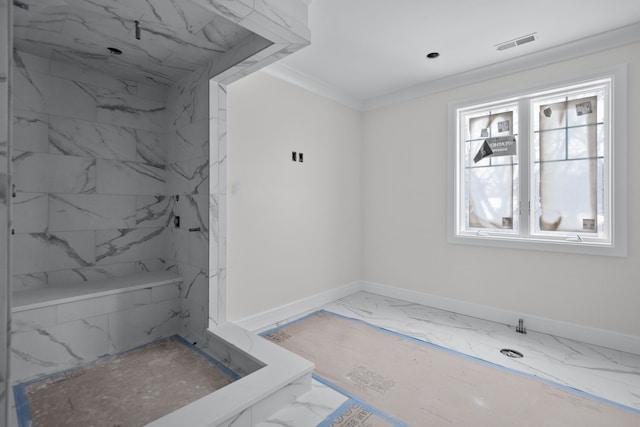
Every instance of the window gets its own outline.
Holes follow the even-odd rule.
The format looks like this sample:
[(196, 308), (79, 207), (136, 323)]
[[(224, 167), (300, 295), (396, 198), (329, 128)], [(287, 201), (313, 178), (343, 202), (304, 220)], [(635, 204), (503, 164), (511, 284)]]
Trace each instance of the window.
[(553, 85), (504, 97), (475, 102), (451, 104), (449, 108), (450, 130), (449, 159), (449, 240), (455, 243), (490, 245), (584, 253), (626, 256), (626, 90), (626, 69), (620, 67), (611, 72), (561, 85)]

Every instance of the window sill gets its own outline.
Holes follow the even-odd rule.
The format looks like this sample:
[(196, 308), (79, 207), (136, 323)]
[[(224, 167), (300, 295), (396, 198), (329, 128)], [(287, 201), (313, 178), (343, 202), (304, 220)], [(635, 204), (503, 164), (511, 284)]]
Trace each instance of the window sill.
[(519, 238), (511, 236), (479, 235), (455, 235), (449, 232), (448, 241), (450, 244), (454, 244), (487, 247), (530, 250), (602, 256), (627, 257), (627, 246), (625, 241), (616, 245), (595, 242), (555, 241), (532, 238)]

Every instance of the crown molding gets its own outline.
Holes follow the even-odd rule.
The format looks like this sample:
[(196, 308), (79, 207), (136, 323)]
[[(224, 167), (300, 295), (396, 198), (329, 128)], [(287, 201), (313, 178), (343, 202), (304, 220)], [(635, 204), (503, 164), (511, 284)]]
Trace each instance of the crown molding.
[(361, 111), (371, 110), (452, 89), (501, 77), (519, 72), (525, 71), (614, 48), (640, 41), (640, 22), (560, 45), (533, 53), (429, 82), (386, 95), (365, 100), (360, 99), (348, 94), (321, 80), (301, 72), (292, 67), (281, 62), (274, 63), (262, 70), (275, 77), (352, 108)]
[(640, 22), (630, 25), (532, 53), (444, 78), (405, 89), (391, 94), (370, 99), (363, 102), (365, 111), (370, 110), (468, 85), (477, 83), (525, 71), (611, 49), (640, 41)]
[(364, 107), (363, 101), (349, 95), (329, 84), (319, 79), (312, 77), (305, 73), (299, 71), (294, 68), (279, 61), (272, 64), (262, 69), (263, 72), (316, 94), (334, 101), (359, 111), (362, 111)]

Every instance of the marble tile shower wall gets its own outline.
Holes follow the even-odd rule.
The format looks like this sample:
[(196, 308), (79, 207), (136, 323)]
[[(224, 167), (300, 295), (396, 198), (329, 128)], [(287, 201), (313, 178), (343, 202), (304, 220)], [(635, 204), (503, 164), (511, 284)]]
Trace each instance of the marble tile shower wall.
[(9, 124), (8, 120), (9, 94), (8, 84), (9, 80), (9, 54), (8, 50), (11, 22), (8, 3), (3, 1), (0, 5), (0, 425), (7, 425), (8, 405), (8, 373), (9, 324), (9, 274), (10, 269), (8, 245), (9, 213), (8, 195), (10, 194), (9, 187), (10, 164), (8, 152), (9, 148)]
[(171, 221), (174, 199), (167, 196), (167, 89), (119, 80), (55, 58), (50, 60), (14, 51), (13, 96), (14, 130), (13, 163), (15, 187), (13, 253), (14, 292), (48, 286), (66, 285), (108, 277), (169, 268), (166, 260), (167, 226)]
[(167, 191), (172, 197), (174, 215), (180, 217), (180, 227), (170, 226), (168, 230), (167, 261), (175, 265), (178, 273), (183, 279), (182, 304), (183, 332), (194, 339), (203, 340), (207, 325), (209, 260), (209, 129), (209, 78), (208, 69), (204, 68), (193, 73), (173, 87), (169, 89), (168, 102), (169, 125), (167, 159)]

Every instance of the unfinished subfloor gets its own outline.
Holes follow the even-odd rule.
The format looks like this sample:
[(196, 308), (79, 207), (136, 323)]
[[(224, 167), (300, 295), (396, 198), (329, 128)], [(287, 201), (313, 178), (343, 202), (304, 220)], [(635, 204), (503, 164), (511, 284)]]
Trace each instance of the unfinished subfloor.
[(216, 365), (215, 361), (198, 353), (194, 347), (178, 337), (173, 337), (81, 367), (28, 384), (24, 388), (29, 411), (23, 410), (19, 420), (22, 426), (30, 416), (33, 427), (72, 426), (114, 426), (125, 427), (142, 426), (192, 402), (234, 381), (236, 375)]

